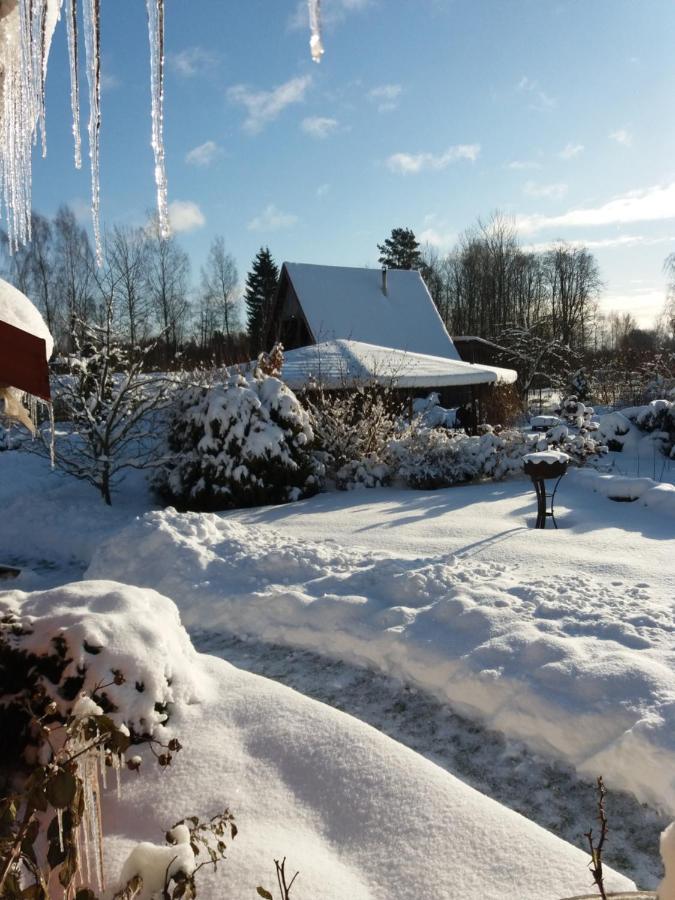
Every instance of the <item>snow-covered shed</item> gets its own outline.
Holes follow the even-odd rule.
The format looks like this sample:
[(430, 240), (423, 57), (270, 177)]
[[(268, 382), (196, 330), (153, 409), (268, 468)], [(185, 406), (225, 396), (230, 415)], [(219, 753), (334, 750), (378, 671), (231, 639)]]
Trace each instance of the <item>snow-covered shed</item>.
[(285, 347), (285, 362), (281, 377), (294, 389), (310, 389), (315, 382), (330, 390), (342, 390), (356, 384), (385, 384), (411, 398), (436, 390), (445, 406), (473, 403), (477, 422), (491, 385), (514, 383), (518, 375), (515, 371), (494, 366), (477, 366), (462, 361), (419, 271), (328, 266), (285, 262), (282, 267), (267, 338), (268, 346), (280, 341)]
[(391, 270), (319, 265), (285, 262), (281, 269), (279, 285), (271, 319), (271, 332), (268, 336), (269, 346), (279, 339), (287, 350), (333, 340), (348, 340), (459, 361), (459, 355), (434, 304), (421, 274), (415, 270)]

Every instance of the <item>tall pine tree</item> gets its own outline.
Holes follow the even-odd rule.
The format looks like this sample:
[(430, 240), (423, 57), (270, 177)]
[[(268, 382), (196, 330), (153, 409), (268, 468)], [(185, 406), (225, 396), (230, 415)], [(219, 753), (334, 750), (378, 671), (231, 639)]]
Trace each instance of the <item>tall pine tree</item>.
[(253, 356), (267, 349), (264, 344), (272, 310), (272, 306), (278, 283), (279, 272), (268, 248), (264, 247), (259, 250), (254, 259), (246, 280), (245, 299), (247, 314), (247, 327), (251, 352)]
[(419, 244), (412, 229), (406, 228), (393, 228), (390, 237), (385, 240), (383, 244), (377, 244), (380, 254), (379, 261), (382, 266), (393, 269), (423, 269), (423, 260), (419, 248)]

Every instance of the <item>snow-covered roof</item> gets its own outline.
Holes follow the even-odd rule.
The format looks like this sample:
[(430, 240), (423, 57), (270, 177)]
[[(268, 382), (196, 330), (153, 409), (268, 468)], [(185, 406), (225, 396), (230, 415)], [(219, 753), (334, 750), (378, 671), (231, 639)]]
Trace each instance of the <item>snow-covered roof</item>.
[(459, 360), (417, 353), (350, 340), (333, 340), (285, 352), (281, 378), (291, 389), (301, 389), (313, 379), (330, 389), (365, 383), (389, 384), (401, 388), (423, 388), (515, 382), (517, 375), (515, 371), (492, 366), (475, 365)]
[(0, 320), (44, 340), (46, 344), (46, 358), (49, 359), (53, 350), (53, 339), (39, 311), (25, 295), (6, 281), (0, 279)]
[(373, 269), (318, 265), (285, 262), (284, 266), (300, 303), (310, 329), (316, 342), (340, 339), (357, 341), (456, 360), (460, 358), (419, 272), (414, 270), (386, 270), (387, 292), (382, 291), (382, 270)]

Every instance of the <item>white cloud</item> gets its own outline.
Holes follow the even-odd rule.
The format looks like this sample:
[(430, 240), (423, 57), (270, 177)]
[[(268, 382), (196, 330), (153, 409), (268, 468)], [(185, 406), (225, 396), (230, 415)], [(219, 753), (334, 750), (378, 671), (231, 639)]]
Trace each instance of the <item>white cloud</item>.
[(175, 200), (169, 204), (169, 219), (172, 230), (177, 233), (192, 231), (205, 225), (206, 220), (199, 206), (194, 201), (187, 201)]
[(530, 108), (540, 110), (549, 110), (557, 106), (557, 101), (543, 90), (541, 88), (538, 82), (527, 77), (523, 76), (517, 86), (517, 90), (521, 93), (529, 95), (531, 99)]
[(446, 249), (452, 246), (455, 242), (457, 236), (455, 232), (444, 232), (432, 227), (424, 229), (417, 237), (421, 245), (427, 244), (438, 249)]
[[(329, 28), (343, 21), (349, 13), (363, 10), (370, 5), (371, 0), (323, 0), (321, 14), (322, 28)], [(289, 28), (293, 30), (306, 29), (308, 22), (308, 12), (306, 0), (298, 0), (294, 12), (289, 21)]]
[(250, 221), (247, 226), (248, 230), (253, 231), (274, 231), (292, 227), (298, 222), (298, 218), (295, 214), (285, 213), (280, 210), (273, 204), (269, 204), (261, 213)]
[(567, 160), (572, 159), (580, 155), (585, 150), (584, 145), (580, 144), (576, 144), (569, 142), (558, 155), (561, 159)]
[(617, 197), (597, 207), (575, 209), (561, 215), (551, 217), (539, 215), (517, 217), (517, 224), (522, 233), (534, 233), (545, 229), (616, 225), (648, 221), (661, 221), (675, 218), (675, 182), (664, 186), (656, 186), (643, 190), (636, 190)]
[(329, 192), (330, 188), (330, 184), (326, 183), (322, 183), (316, 190), (316, 198), (320, 198), (324, 196)]
[(568, 188), (567, 184), (562, 183), (542, 184), (538, 184), (529, 180), (524, 186), (524, 191), (527, 195), (535, 198), (556, 199), (561, 199), (567, 192)]
[(368, 99), (377, 105), (378, 112), (387, 112), (395, 110), (398, 105), (398, 100), (402, 91), (402, 86), (399, 84), (384, 84), (375, 87), (370, 90), (367, 95)]
[(426, 152), (416, 154), (398, 153), (393, 154), (387, 158), (386, 164), (390, 171), (399, 174), (416, 174), (425, 170), (438, 171), (444, 169), (450, 164), (459, 160), (468, 160), (473, 162), (478, 158), (480, 151), (480, 144), (456, 145), (449, 148), (443, 153), (439, 155)]
[(325, 139), (331, 134), (335, 132), (339, 124), (337, 120), (333, 118), (316, 116), (303, 119), (301, 125), (301, 129), (307, 134), (316, 139)]
[(258, 133), (270, 122), (277, 118), (287, 106), (303, 101), (306, 92), (311, 83), (311, 76), (307, 75), (293, 78), (269, 91), (256, 91), (245, 85), (237, 85), (228, 89), (228, 97), (231, 102), (241, 105), (247, 110), (247, 116), (244, 122), (244, 129), (250, 133)]
[(174, 54), (170, 54), (167, 58), (168, 63), (175, 73), (184, 78), (189, 78), (204, 74), (213, 68), (217, 61), (216, 54), (202, 47), (194, 46)]
[[(580, 248), (586, 248), (590, 250), (621, 249), (636, 246), (652, 246), (662, 244), (670, 244), (675, 242), (675, 236), (649, 237), (642, 235), (618, 235), (610, 237), (595, 239), (585, 239), (581, 238), (567, 239), (566, 243), (573, 247)], [(548, 241), (529, 244), (527, 248), (535, 252), (544, 252), (552, 247), (554, 242)], [(630, 282), (633, 283), (641, 283), (641, 279)]]
[(541, 169), (542, 167), (540, 163), (532, 161), (527, 161), (515, 160), (507, 164), (507, 168), (514, 170), (524, 170)]
[(185, 160), (186, 164), (204, 167), (209, 165), (221, 154), (222, 150), (216, 142), (209, 140), (204, 143), (193, 148), (186, 154)]
[(633, 138), (633, 134), (623, 127), (609, 134), (609, 138), (619, 144), (628, 147), (632, 146)]

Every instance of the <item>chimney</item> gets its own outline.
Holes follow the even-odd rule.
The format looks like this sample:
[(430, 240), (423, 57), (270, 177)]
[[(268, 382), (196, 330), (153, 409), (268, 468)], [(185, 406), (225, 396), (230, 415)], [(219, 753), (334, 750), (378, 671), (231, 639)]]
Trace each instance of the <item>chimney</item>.
[(381, 284), (382, 293), (387, 297), (387, 268), (383, 267), (381, 271), (381, 277), (382, 275)]

